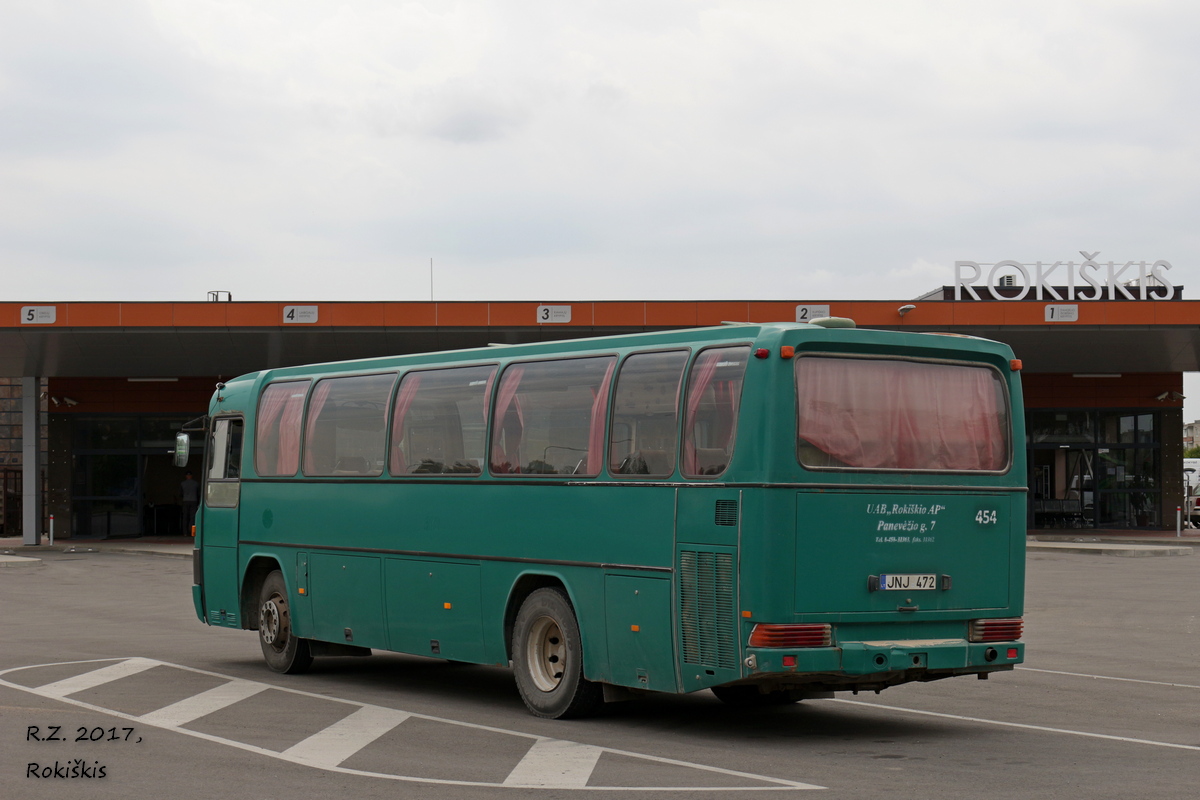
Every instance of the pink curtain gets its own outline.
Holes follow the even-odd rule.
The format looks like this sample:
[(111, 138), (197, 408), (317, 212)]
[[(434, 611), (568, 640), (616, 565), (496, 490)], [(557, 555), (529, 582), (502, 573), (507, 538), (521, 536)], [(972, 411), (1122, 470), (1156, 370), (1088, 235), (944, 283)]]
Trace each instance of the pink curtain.
[(255, 427), (255, 470), (260, 475), (269, 475), (278, 474), (276, 470), (277, 464), (267, 464), (264, 454), (268, 443), (273, 439), (278, 446), (278, 420), (289, 396), (293, 390), (294, 384), (275, 384), (266, 388), (261, 397)]
[(695, 438), (696, 415), (704, 395), (716, 372), (720, 361), (726, 351), (720, 350), (709, 350), (700, 354), (692, 368), (691, 379), (689, 387), (684, 429), (685, 433), (683, 473), (693, 475), (698, 474), (698, 468)]
[(903, 361), (811, 357), (798, 360), (796, 375), (799, 403), (798, 433), (799, 437), (848, 466), (861, 468), (943, 470), (1002, 470), (1008, 464), (1007, 417), (994, 372), (988, 368)]
[(309, 406), (307, 421), (305, 428), (305, 447), (304, 470), (306, 474), (312, 474), (318, 471), (316, 456), (317, 449), (315, 442), (316, 423), (325, 404), (332, 386), (332, 381), (326, 380), (318, 383)]
[(496, 368), (493, 367), (489, 373), (485, 387), (482, 406), (482, 413), (485, 425), (486, 425), (488, 417), (489, 405), (491, 399), (492, 391), (496, 375)]
[(280, 423), (279, 436), (279, 445), (277, 461), (277, 475), (294, 475), (299, 467), (300, 439), (300, 430), (305, 396), (309, 381), (302, 384), (293, 384), (293, 389), (287, 400)]
[[(493, 473), (515, 473), (520, 471), (520, 461), (512, 462), (519, 458), (519, 448), (523, 432), (523, 417), (516, 397), (520, 382), (525, 372), (525, 366), (517, 365), (506, 370), (502, 376), (497, 399), (493, 424), (491, 466)], [(509, 420), (510, 407), (515, 409), (516, 422)]]
[(419, 388), (422, 377), (420, 373), (411, 373), (403, 379), (397, 398), (393, 416), (392, 435), (392, 449), (389, 469), (393, 475), (400, 475), (407, 472), (407, 466), (405, 457), (400, 444), (404, 434), (404, 425), (405, 419)]
[(738, 411), (740, 399), (740, 384), (734, 381), (714, 381), (714, 397), (717, 408), (723, 412), (719, 416), (717, 434), (714, 444), (729, 452), (735, 438)]
[[(271, 385), (263, 393), (256, 422), (255, 443), (255, 468), (259, 475), (294, 475), (299, 465), (299, 440), (300, 420), (309, 381), (296, 381)], [(275, 463), (268, 463), (266, 454), (273, 442), (275, 446)]]
[(587, 474), (593, 476), (599, 474), (602, 462), (606, 410), (610, 384), (615, 369), (616, 359), (611, 359), (601, 384), (594, 394), (594, 400), (591, 412), (588, 452), (586, 466)]

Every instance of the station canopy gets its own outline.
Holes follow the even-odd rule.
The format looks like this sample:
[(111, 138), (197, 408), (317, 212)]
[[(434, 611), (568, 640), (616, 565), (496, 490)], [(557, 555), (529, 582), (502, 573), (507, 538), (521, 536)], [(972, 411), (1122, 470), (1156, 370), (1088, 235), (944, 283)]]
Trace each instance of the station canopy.
[(232, 376), (269, 367), (484, 346), (493, 343), (511, 344), (731, 323), (790, 321), (815, 314), (848, 317), (864, 328), (964, 334), (1007, 342), (1030, 373), (1156, 373), (1200, 371), (1200, 300), (1079, 302), (1076, 320), (1048, 322), (1045, 302), (924, 300), (913, 301), (831, 301), (423, 302), (37, 302), (0, 304), (0, 376), (97, 377)]

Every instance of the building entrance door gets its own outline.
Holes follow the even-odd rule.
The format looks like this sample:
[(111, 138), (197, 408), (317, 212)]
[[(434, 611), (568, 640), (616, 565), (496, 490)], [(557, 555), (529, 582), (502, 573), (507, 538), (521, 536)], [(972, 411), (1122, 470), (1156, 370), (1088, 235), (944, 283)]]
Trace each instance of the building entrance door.
[(1037, 529), (1094, 527), (1095, 521), (1095, 449), (1062, 445), (1051, 449), (1034, 449), (1030, 450), (1032, 527)]
[(198, 479), (203, 463), (203, 447), (194, 448), (188, 467), (178, 468), (171, 463), (175, 433), (190, 417), (154, 415), (98, 416), (78, 415), (72, 417), (72, 453), (71, 528), (73, 536), (85, 538), (115, 538), (145, 536), (175, 536), (184, 533), (181, 483), (189, 470)]

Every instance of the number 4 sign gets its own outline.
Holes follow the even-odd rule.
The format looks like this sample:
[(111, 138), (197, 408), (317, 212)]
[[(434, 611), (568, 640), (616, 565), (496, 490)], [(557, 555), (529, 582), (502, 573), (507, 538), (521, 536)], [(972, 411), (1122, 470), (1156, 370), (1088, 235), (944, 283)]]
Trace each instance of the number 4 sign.
[(283, 324), (312, 323), (318, 322), (318, 306), (312, 305), (310, 306), (284, 306), (283, 313)]

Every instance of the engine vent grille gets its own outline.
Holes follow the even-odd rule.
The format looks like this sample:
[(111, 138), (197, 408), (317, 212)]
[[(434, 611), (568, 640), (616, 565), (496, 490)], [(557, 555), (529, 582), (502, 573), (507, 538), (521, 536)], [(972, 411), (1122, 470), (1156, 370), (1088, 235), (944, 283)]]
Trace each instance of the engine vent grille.
[(738, 502), (735, 500), (717, 500), (715, 503), (715, 524), (719, 526), (737, 526)]
[(210, 610), (208, 613), (209, 624), (215, 626), (236, 627), (240, 627), (237, 613), (220, 610)]
[(733, 576), (733, 558), (730, 554), (685, 550), (680, 552), (680, 613), (684, 661), (691, 664), (728, 669), (736, 668), (737, 654), (735, 635)]

